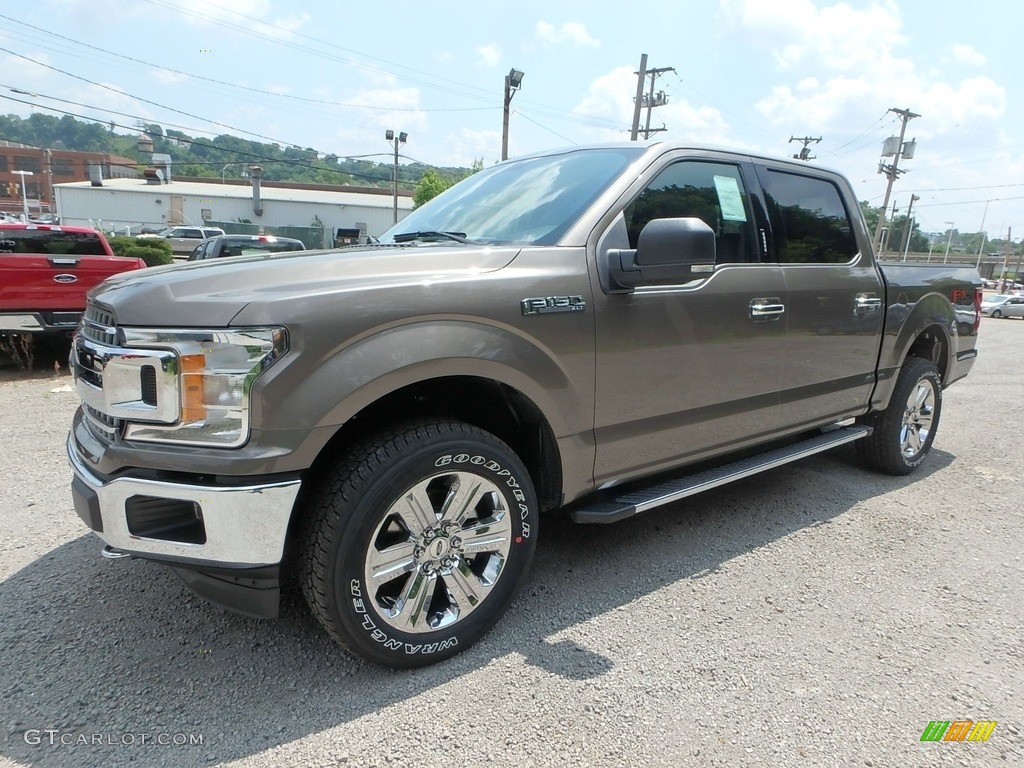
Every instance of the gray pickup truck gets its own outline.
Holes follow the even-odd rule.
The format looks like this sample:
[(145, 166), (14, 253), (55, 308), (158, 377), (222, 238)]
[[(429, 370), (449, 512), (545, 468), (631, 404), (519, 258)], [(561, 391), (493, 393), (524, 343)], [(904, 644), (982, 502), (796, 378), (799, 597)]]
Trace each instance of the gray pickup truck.
[(252, 616), (276, 616), (282, 582), (294, 582), (327, 632), (343, 647), (375, 663), (401, 668), (429, 664), (464, 650), (497, 623), (525, 579), (541, 527), (541, 515), (561, 510), (579, 523), (611, 523), (733, 480), (855, 440), (868, 467), (894, 474), (908, 474), (924, 460), (935, 438), (944, 388), (966, 375), (975, 360), (981, 280), (972, 267), (877, 264), (854, 193), (843, 176), (809, 165), (704, 148), (661, 143), (576, 148), (524, 157), (482, 170), (415, 211), (373, 244), (334, 251), (271, 254), (158, 268), (112, 278), (93, 290), (70, 356), (81, 406), (68, 438), (75, 509), (114, 557), (134, 556), (168, 563), (199, 595)]

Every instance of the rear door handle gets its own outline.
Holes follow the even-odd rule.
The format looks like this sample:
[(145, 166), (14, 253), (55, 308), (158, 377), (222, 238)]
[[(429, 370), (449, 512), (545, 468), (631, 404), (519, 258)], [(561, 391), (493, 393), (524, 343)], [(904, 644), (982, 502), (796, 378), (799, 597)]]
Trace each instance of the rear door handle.
[(863, 315), (873, 313), (881, 309), (882, 300), (874, 294), (866, 293), (856, 295), (855, 312), (856, 315)]
[(751, 301), (749, 308), (749, 315), (751, 320), (755, 322), (776, 321), (785, 313), (785, 306), (778, 297), (771, 297), (769, 298), (758, 298)]

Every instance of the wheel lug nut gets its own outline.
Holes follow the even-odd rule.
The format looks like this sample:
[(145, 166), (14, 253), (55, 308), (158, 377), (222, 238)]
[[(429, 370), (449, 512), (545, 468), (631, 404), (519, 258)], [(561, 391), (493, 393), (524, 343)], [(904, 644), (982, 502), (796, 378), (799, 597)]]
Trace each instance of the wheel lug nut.
[(462, 546), (462, 539), (456, 536), (451, 538), (450, 543), (451, 547), (458, 548)]

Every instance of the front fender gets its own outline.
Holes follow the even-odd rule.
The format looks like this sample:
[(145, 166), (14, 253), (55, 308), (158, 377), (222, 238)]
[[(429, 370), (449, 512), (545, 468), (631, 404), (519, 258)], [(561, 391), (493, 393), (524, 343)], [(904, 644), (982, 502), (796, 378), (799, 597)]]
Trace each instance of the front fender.
[(585, 408), (593, 393), (584, 390), (593, 383), (583, 370), (569, 371), (562, 355), (557, 355), (536, 339), (503, 324), (447, 318), (419, 318), (414, 321), (371, 330), (322, 356), (315, 369), (291, 372), (277, 381), (272, 394), (261, 401), (274, 403), (273, 413), (263, 414), (263, 420), (315, 430), (337, 428), (372, 403), (405, 386), (432, 379), (453, 376), (476, 376), (509, 385), (530, 399), (543, 413), (557, 438), (591, 430), (592, 411)]

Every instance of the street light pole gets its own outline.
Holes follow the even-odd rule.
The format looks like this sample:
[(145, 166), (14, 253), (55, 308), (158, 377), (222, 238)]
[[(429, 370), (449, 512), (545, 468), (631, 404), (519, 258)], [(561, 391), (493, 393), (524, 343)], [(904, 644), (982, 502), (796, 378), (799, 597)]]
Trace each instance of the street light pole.
[(953, 231), (954, 222), (945, 222), (949, 227), (949, 235), (947, 241), (943, 263), (947, 263), (951, 242)]
[(23, 204), (24, 221), (27, 223), (29, 218), (29, 211), (27, 202), (27, 198), (25, 176), (32, 176), (35, 174), (31, 171), (19, 170), (15, 170), (11, 172), (21, 176), (21, 181)]
[(520, 87), (524, 73), (513, 68), (504, 79), (503, 121), (501, 155), (502, 162), (508, 158), (508, 139), (509, 127), (510, 105), (511, 100), (514, 94)]
[(980, 269), (980, 263), (983, 250), (987, 240), (987, 234), (984, 228), (987, 215), (987, 209), (990, 201), (986, 199), (981, 226), (982, 239), (979, 248), (977, 258), (976, 269)]
[(393, 143), (394, 149), (393, 182), (393, 223), (398, 223), (398, 195), (399, 145), (405, 143), (409, 135), (405, 132), (401, 132), (396, 136), (395, 132), (390, 129), (386, 131), (385, 137), (387, 141)]

